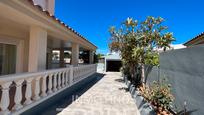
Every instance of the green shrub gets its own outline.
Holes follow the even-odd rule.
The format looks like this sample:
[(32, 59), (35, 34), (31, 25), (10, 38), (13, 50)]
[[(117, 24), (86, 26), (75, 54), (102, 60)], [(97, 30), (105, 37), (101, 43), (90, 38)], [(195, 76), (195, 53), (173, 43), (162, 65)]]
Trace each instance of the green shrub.
[(173, 100), (174, 102), (174, 97), (171, 92), (171, 85), (166, 83), (164, 78), (160, 83), (158, 82), (156, 82), (154, 81), (150, 88), (150, 95), (149, 99), (152, 103), (153, 101), (157, 107), (158, 107), (158, 106), (163, 108), (166, 109), (170, 109), (170, 105), (171, 107)]

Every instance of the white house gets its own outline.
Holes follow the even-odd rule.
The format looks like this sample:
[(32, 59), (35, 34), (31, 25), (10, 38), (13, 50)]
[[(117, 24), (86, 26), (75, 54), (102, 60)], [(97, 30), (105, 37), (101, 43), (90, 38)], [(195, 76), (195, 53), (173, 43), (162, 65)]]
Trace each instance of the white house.
[[(0, 87), (0, 115), (15, 114), (19, 114), (33, 107), (55, 95), (81, 80), (96, 72), (96, 67), (93, 63), (93, 54), (97, 47), (73, 29), (54, 16), (54, 10), (55, 0), (0, 0)], [(89, 52), (89, 65), (78, 66), (79, 56), (79, 51), (83, 50)], [(52, 63), (53, 50), (58, 50), (60, 53), (60, 66), (53, 68)], [(71, 53), (71, 66), (66, 67), (64, 63), (64, 54), (68, 49)]]

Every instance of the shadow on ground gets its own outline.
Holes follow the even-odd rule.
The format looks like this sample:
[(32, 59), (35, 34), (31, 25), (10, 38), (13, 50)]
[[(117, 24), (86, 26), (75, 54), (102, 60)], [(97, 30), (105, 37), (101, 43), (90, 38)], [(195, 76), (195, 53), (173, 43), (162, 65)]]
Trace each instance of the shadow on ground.
[(105, 74), (100, 73), (97, 73), (93, 75), (97, 77), (96, 78), (90, 82), (85, 85), (84, 85), (78, 89), (73, 93), (70, 95), (65, 96), (67, 97), (61, 98), (61, 99), (57, 101), (57, 103), (47, 106), (47, 109), (43, 110), (45, 111), (40, 112), (40, 115), (55, 115), (65, 108), (69, 106), (74, 100), (74, 98), (72, 98), (77, 96), (79, 97), (81, 96), (89, 89), (95, 84), (102, 79)]
[[(128, 92), (130, 90), (126, 87), (117, 88), (120, 90), (125, 90), (123, 91)], [(125, 81), (121, 78), (117, 79), (114, 80), (117, 82), (124, 83)]]
[(125, 81), (121, 78), (117, 79), (115, 79), (115, 81), (119, 82), (123, 82)]

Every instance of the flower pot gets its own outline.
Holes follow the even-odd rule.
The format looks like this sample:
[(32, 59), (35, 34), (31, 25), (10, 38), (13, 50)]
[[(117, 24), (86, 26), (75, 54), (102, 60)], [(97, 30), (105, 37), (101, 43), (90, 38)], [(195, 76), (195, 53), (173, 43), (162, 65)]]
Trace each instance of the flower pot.
[(131, 82), (129, 81), (127, 81), (127, 86), (129, 90), (130, 88)]
[(134, 97), (135, 91), (135, 86), (133, 86), (133, 87), (130, 93), (131, 93), (131, 96)]
[(156, 113), (151, 105), (147, 102), (145, 102), (140, 109), (140, 114), (143, 115), (156, 115)]
[(144, 103), (145, 101), (143, 97), (138, 95), (139, 96), (136, 96), (135, 100), (136, 98), (136, 104), (139, 110), (139, 106), (140, 108)]
[(132, 84), (131, 83), (129, 90), (131, 92), (134, 85)]

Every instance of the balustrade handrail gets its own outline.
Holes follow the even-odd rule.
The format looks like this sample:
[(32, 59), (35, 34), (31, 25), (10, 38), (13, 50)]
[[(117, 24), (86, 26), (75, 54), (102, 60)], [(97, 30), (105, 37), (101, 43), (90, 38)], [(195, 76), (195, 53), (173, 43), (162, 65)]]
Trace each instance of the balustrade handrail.
[(14, 81), (19, 79), (23, 79), (36, 76), (44, 75), (52, 73), (56, 73), (57, 72), (66, 70), (70, 68), (71, 67), (73, 66), (68, 66), (70, 67), (64, 68), (53, 69), (41, 71), (35, 72), (28, 72), (22, 73), (12, 74), (0, 76), (0, 83), (3, 82)]
[[(60, 92), (72, 85), (95, 73), (96, 71), (96, 64), (90, 64), (88, 65), (81, 65), (74, 67), (72, 65), (66, 68), (53, 69), (49, 70), (42, 71), (36, 72), (30, 72), (15, 74), (9, 75), (5, 75), (0, 77), (0, 91), (1, 89), (0, 97), (1, 95), (0, 104), (0, 114), (5, 115), (7, 115), (11, 113), (14, 114), (19, 114), (25, 111), (39, 103), (43, 102), (46, 98), (47, 99)], [(15, 90), (13, 93), (9, 93), (11, 88)], [(10, 103), (14, 103), (14, 104), (9, 110), (9, 107)], [(14, 96), (14, 100), (11, 100), (10, 96)], [(24, 86), (25, 91), (23, 92), (22, 90)], [(22, 101), (24, 97), (25, 101), (23, 103)], [(16, 85), (11, 85), (14, 83)]]

